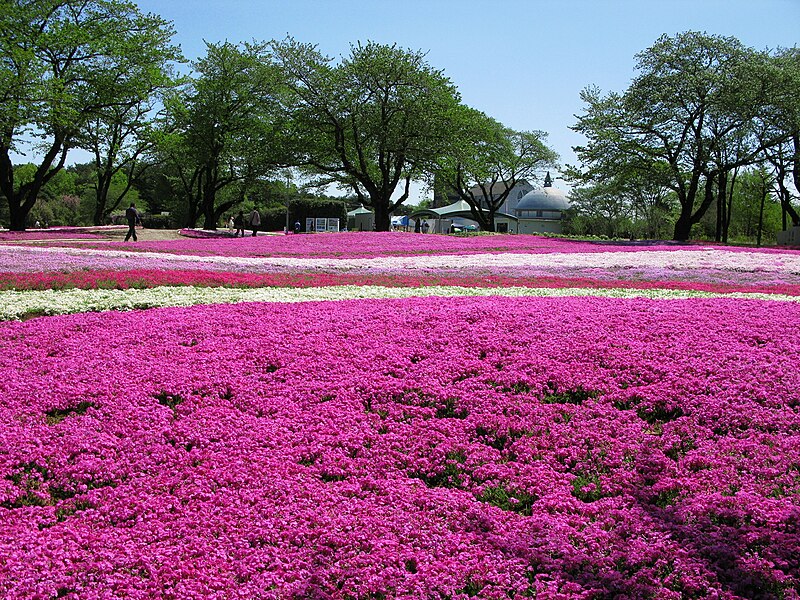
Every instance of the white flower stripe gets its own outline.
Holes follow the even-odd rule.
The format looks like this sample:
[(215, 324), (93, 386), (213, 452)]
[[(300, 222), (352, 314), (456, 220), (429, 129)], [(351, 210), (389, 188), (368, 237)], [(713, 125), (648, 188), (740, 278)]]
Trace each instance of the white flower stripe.
[(526, 287), (485, 288), (448, 286), (436, 286), (409, 288), (374, 286), (339, 286), (308, 288), (220, 288), (185, 286), (164, 286), (148, 289), (89, 289), (18, 291), (0, 291), (0, 320), (11, 320), (40, 315), (52, 315), (114, 310), (128, 310), (161, 307), (250, 302), (292, 302), (333, 301), (357, 299), (383, 299), (421, 297), (495, 296), (516, 297), (571, 297), (644, 298), (656, 300), (677, 300), (697, 298), (727, 298), (792, 302), (800, 302), (800, 297), (776, 294), (750, 293), (718, 293), (665, 289), (530, 288)]

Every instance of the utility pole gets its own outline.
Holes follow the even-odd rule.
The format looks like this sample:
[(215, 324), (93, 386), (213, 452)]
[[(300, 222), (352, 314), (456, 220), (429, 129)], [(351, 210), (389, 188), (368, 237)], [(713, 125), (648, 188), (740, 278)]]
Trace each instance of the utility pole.
[(285, 174), (286, 182), (286, 209), (285, 230), (285, 234), (289, 235), (288, 234), (289, 230), (289, 212), (290, 194), (289, 189), (290, 175), (287, 171)]

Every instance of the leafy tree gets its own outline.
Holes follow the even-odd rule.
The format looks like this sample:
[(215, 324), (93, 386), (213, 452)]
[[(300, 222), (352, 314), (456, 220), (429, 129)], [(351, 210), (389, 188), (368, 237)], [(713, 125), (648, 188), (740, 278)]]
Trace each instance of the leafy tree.
[[(134, 4), (121, 0), (5, 0), (0, 11), (0, 161), (0, 188), (8, 203), (11, 229), (24, 230), (26, 217), (35, 203), (40, 190), (64, 165), (68, 151), (79, 143), (77, 137), (89, 121), (98, 118), (107, 109), (129, 102), (132, 95), (138, 97), (142, 88), (141, 77), (150, 77), (150, 70), (174, 51), (168, 46), (172, 31), (171, 26), (160, 17), (142, 14)], [(32, 179), (23, 183), (15, 181), (11, 154), (32, 139), (42, 157)]]
[(767, 150), (765, 154), (765, 160), (772, 168), (779, 201), (781, 205), (783, 217), (783, 230), (787, 228), (786, 215), (790, 217), (793, 226), (800, 226), (800, 215), (793, 204), (796, 197), (791, 188), (792, 174), (797, 172), (800, 167), (800, 159), (797, 158), (800, 153), (800, 144), (795, 145), (794, 139), (790, 141), (777, 145)]
[[(249, 185), (281, 163), (285, 127), (280, 121), (277, 106), (277, 76), (275, 68), (265, 57), (264, 44), (245, 44), (240, 47), (227, 42), (220, 44), (207, 43), (207, 55), (192, 65), (197, 73), (184, 88), (168, 97), (165, 123), (159, 142), (159, 153), (170, 166), (185, 200), (186, 223), (193, 228), (202, 215), (204, 229), (214, 229), (220, 217), (245, 198)], [(229, 194), (218, 203), (218, 192), (236, 183), (239, 194)]]
[(737, 208), (731, 223), (731, 232), (734, 237), (748, 241), (754, 241), (760, 247), (763, 238), (774, 239), (780, 228), (780, 202), (772, 193), (774, 182), (773, 175), (764, 168), (756, 168), (741, 173), (737, 179), (736, 189), (733, 195), (733, 203)]
[(765, 85), (765, 71), (757, 67), (764, 55), (745, 47), (736, 39), (687, 31), (674, 37), (661, 36), (652, 47), (637, 55), (638, 75), (626, 92), (603, 95), (595, 88), (587, 88), (581, 95), (588, 108), (573, 128), (587, 137), (589, 143), (575, 149), (590, 177), (600, 180), (627, 169), (658, 177), (667, 169), (669, 186), (677, 196), (680, 208), (673, 235), (676, 240), (688, 240), (692, 225), (698, 223), (713, 202), (718, 191), (721, 195), (727, 187), (727, 174), (736, 168), (756, 162), (762, 150), (777, 142), (773, 137), (758, 136), (758, 113), (766, 103), (769, 86)]
[(609, 237), (617, 237), (624, 234), (630, 223), (632, 213), (630, 205), (619, 193), (618, 188), (613, 185), (603, 184), (599, 184), (592, 186), (573, 189), (570, 194), (570, 205), (575, 217), (579, 217), (583, 225), (582, 233), (594, 235), (603, 235)]
[(151, 213), (158, 214), (165, 212), (173, 212), (179, 204), (180, 199), (173, 188), (166, 165), (147, 158), (147, 166), (142, 166), (137, 177), (132, 179), (135, 192)]
[[(31, 226), (38, 221), (40, 226), (49, 225), (81, 225), (84, 221), (81, 214), (81, 203), (78, 194), (78, 184), (76, 175), (72, 171), (62, 170), (57, 173), (41, 188), (37, 202), (27, 216), (27, 226)], [(37, 165), (26, 163), (15, 167), (15, 179), (19, 182), (24, 184), (32, 180), (36, 173)]]
[[(154, 140), (150, 130), (152, 113), (158, 92), (173, 84), (164, 64), (161, 69), (149, 69), (150, 77), (140, 77), (143, 86), (139, 97), (132, 97), (128, 102), (104, 108), (95, 118), (88, 121), (79, 138), (78, 144), (92, 153), (96, 176), (93, 187), (95, 192), (93, 222), (96, 226), (102, 224), (110, 213), (117, 209), (128, 194), (135, 179), (139, 178), (152, 163), (141, 160), (143, 155), (152, 149)], [(128, 186), (111, 195), (112, 181), (123, 173), (127, 173)]]
[(473, 218), (484, 231), (495, 231), (495, 214), (506, 201), (513, 188), (523, 179), (534, 179), (543, 169), (556, 166), (557, 154), (545, 145), (546, 133), (540, 131), (520, 132), (507, 128), (479, 111), (461, 106), (452, 122), (459, 124), (451, 139), (453, 143), (449, 152), (442, 157), (436, 172), (436, 181), (445, 181), (448, 188), (469, 204)]
[(411, 180), (421, 180), (446, 149), (451, 130), (450, 117), (460, 101), (453, 84), (439, 71), (427, 64), (423, 53), (371, 42), (352, 46), (349, 55), (337, 64), (319, 52), (316, 47), (289, 39), (272, 44), (274, 61), (282, 71), (289, 94), (284, 108), (293, 126), (292, 163), (307, 173), (322, 177), (323, 182), (336, 184), (355, 193), (361, 203), (374, 209), (376, 231), (390, 230), (390, 214), (408, 198)]
[(771, 90), (770, 101), (764, 116), (765, 122), (779, 133), (784, 133), (785, 137), (775, 144), (766, 148), (765, 159), (772, 166), (785, 221), (785, 215), (789, 215), (794, 226), (800, 225), (800, 214), (791, 202), (796, 198), (795, 192), (800, 191), (800, 96), (797, 92), (800, 87), (800, 49), (792, 48), (779, 51), (772, 59), (769, 72), (776, 81)]

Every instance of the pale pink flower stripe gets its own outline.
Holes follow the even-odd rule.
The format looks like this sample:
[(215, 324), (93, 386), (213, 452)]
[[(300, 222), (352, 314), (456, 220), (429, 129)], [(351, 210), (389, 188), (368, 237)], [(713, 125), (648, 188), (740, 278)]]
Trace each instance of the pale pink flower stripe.
[(164, 253), (41, 247), (0, 246), (0, 272), (67, 271), (81, 269), (117, 268), (126, 270), (159, 268), (251, 272), (256, 273), (305, 270), (320, 272), (348, 272), (371, 273), (406, 272), (410, 270), (442, 274), (458, 271), (496, 273), (512, 272), (519, 275), (530, 275), (538, 272), (578, 270), (583, 273), (623, 270), (633, 278), (650, 270), (700, 272), (754, 273), (766, 277), (800, 277), (800, 253), (732, 252), (723, 249), (657, 250), (641, 252), (545, 253), (466, 254), (452, 255), (397, 256), (372, 258), (310, 258), (177, 255)]
[(92, 240), (102, 239), (99, 235), (88, 233), (84, 231), (63, 231), (59, 230), (53, 231), (46, 231), (5, 232), (0, 231), (0, 243), (29, 242), (49, 242), (79, 239)]
[(180, 240), (152, 241), (133, 243), (116, 242), (93, 245), (82, 243), (78, 247), (111, 248), (137, 252), (159, 252), (208, 256), (268, 257), (316, 257), (321, 258), (406, 256), (454, 254), (515, 253), (572, 253), (669, 251), (706, 248), (714, 248), (727, 252), (754, 251), (767, 254), (776, 253), (800, 254), (798, 250), (738, 248), (704, 243), (685, 244), (665, 241), (653, 242), (587, 242), (527, 235), (487, 235), (468, 237), (417, 234), (401, 232), (345, 232), (307, 235), (277, 235), (237, 238), (185, 238)]
[(800, 365), (799, 307), (794, 304), (726, 299), (661, 301), (584, 298), (429, 298), (288, 305), (248, 304), (55, 317), (0, 325), (0, 592), (4, 598), (417, 598), (796, 598), (800, 579)]

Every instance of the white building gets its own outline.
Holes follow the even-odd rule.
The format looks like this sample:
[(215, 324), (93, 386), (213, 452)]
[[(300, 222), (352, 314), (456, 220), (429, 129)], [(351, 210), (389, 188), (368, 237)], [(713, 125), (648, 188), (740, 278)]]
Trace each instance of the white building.
[(515, 205), (514, 212), (518, 220), (517, 226), (519, 233), (561, 233), (564, 213), (570, 206), (568, 199), (563, 191), (552, 186), (552, 180), (547, 172), (543, 187), (529, 192), (520, 199)]

